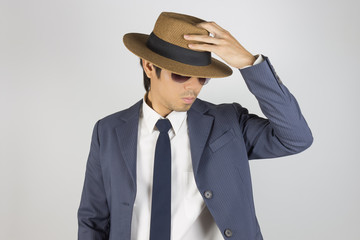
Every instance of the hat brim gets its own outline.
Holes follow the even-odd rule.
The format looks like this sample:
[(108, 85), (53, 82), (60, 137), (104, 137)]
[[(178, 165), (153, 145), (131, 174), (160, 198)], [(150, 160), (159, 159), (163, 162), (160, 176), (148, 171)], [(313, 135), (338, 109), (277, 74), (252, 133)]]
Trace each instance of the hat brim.
[(159, 67), (168, 70), (177, 74), (188, 76), (210, 78), (218, 78), (230, 76), (232, 73), (232, 69), (228, 66), (215, 58), (211, 58), (211, 64), (204, 66), (195, 66), (182, 63), (162, 56), (154, 52), (147, 47), (146, 43), (149, 35), (138, 33), (128, 33), (123, 36), (123, 41), (126, 47), (133, 53), (139, 57), (149, 61)]

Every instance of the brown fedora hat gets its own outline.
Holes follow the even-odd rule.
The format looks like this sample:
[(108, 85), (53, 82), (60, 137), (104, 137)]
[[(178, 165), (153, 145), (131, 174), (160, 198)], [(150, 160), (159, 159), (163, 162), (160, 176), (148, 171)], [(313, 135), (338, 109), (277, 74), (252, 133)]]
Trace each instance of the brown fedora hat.
[(156, 22), (152, 33), (149, 35), (138, 33), (128, 33), (124, 35), (123, 40), (126, 47), (133, 53), (139, 57), (149, 61), (159, 67), (181, 75), (198, 77), (215, 78), (225, 77), (232, 74), (231, 68), (217, 59), (211, 57), (211, 53), (204, 51), (196, 51), (189, 48), (187, 44), (192, 43), (184, 39), (184, 34), (210, 34), (207, 30), (197, 27), (196, 24), (205, 21), (192, 16), (170, 12), (162, 12)]

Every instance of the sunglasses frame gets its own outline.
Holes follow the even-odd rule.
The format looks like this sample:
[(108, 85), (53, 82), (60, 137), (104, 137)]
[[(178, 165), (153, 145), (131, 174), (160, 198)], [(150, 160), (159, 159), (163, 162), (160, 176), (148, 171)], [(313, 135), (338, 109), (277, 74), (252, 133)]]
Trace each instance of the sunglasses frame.
[[(192, 77), (188, 76), (185, 76), (174, 73), (171, 73), (171, 79), (176, 82), (179, 83), (183, 83), (187, 81)], [(201, 78), (197, 77), (199, 82), (201, 85), (205, 85), (209, 82), (210, 78)]]

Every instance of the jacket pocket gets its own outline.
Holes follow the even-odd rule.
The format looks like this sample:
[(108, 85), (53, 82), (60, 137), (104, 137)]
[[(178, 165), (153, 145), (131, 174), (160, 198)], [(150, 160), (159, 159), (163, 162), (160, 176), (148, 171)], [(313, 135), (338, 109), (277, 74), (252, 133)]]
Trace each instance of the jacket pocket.
[(213, 153), (214, 152), (215, 152), (229, 142), (234, 138), (235, 134), (233, 129), (229, 129), (229, 130), (225, 132), (225, 133), (215, 140), (209, 144), (209, 146)]

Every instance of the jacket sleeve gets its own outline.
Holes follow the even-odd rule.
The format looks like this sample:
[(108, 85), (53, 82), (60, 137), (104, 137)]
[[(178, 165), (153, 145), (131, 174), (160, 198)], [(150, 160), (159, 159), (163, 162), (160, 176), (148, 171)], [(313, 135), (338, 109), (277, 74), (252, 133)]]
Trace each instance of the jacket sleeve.
[(99, 156), (100, 143), (99, 140), (99, 120), (95, 125), (92, 136), (91, 145), (86, 168), (85, 179), (82, 194), (80, 205), (78, 211), (78, 240), (103, 240), (108, 239), (109, 231), (109, 219), (110, 215), (105, 192)]
[(262, 118), (254, 114), (249, 114), (247, 109), (240, 106), (239, 104), (235, 103), (233, 105), (237, 112), (241, 129), (244, 137), (249, 159), (258, 159), (278, 157), (298, 153), (308, 148), (313, 143), (313, 137), (310, 129), (301, 112), (299, 105), (294, 97), (285, 86), (277, 75), (268, 58), (263, 55), (264, 61), (251, 67), (240, 70), (246, 84), (250, 91), (257, 99), (261, 109), (266, 118)]

